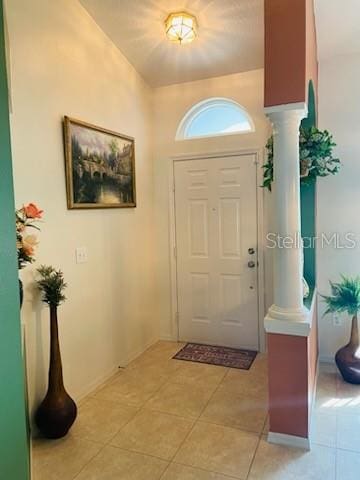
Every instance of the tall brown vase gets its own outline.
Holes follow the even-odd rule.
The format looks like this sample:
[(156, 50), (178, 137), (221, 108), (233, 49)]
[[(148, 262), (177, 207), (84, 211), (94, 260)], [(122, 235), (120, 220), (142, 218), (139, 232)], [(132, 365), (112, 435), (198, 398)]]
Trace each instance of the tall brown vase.
[(335, 360), (338, 367), (345, 381), (354, 384), (360, 384), (360, 348), (359, 341), (358, 322), (357, 315), (354, 315), (352, 319), (352, 324), (350, 341), (347, 345), (343, 347), (336, 353)]
[(59, 344), (58, 331), (57, 306), (50, 306), (50, 362), (47, 394), (37, 410), (35, 418), (36, 423), (40, 431), (45, 437), (53, 439), (60, 438), (66, 435), (76, 418), (77, 414), (77, 408), (75, 403), (66, 391), (63, 382), (63, 378), (61, 356)]

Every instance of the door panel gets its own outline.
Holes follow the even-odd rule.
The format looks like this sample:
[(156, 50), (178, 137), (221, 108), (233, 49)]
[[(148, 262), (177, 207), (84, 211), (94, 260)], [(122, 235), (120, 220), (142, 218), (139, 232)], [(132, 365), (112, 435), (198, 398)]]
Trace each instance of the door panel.
[[(257, 216), (256, 193), (256, 167), (254, 154), (234, 157), (181, 161), (175, 163), (175, 201), (179, 319), (179, 332), (181, 340), (220, 345), (258, 349), (257, 270)], [(248, 248), (254, 248), (255, 254), (249, 254)], [(249, 268), (248, 261), (254, 262), (254, 268)]]
[(194, 322), (209, 323), (209, 275), (205, 273), (191, 273), (191, 289), (192, 315), (192, 319)]
[(206, 200), (190, 200), (189, 205), (188, 227), (190, 234), (190, 239), (189, 243), (190, 247), (190, 257), (208, 257), (208, 228), (207, 215), (208, 205)]
[(220, 248), (220, 254), (222, 259), (235, 259), (239, 260), (241, 256), (240, 231), (240, 208), (239, 199), (225, 198), (221, 198), (219, 202), (220, 207), (219, 210)]

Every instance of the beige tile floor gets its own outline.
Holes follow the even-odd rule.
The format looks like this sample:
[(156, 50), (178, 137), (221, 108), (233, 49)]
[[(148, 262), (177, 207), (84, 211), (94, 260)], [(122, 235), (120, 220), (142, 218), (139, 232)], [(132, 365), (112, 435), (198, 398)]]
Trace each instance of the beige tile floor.
[(313, 444), (311, 452), (268, 444), (266, 440), (267, 424), (267, 364), (265, 355), (258, 355), (251, 369), (246, 371), (173, 360), (171, 358), (182, 345), (170, 342), (159, 342), (80, 403), (78, 420), (67, 437), (58, 441), (34, 440), (33, 449), (34, 480), (291, 480), (360, 480), (360, 388), (345, 384), (332, 366), (325, 365), (320, 368), (313, 425)]

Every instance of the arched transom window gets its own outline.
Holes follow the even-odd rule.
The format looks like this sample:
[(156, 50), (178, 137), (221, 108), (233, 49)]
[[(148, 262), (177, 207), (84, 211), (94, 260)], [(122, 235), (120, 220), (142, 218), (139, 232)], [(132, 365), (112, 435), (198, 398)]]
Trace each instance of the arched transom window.
[(245, 109), (235, 101), (225, 98), (210, 98), (195, 105), (188, 111), (182, 120), (177, 131), (176, 140), (180, 140), (207, 137), (247, 133), (255, 131), (253, 121)]

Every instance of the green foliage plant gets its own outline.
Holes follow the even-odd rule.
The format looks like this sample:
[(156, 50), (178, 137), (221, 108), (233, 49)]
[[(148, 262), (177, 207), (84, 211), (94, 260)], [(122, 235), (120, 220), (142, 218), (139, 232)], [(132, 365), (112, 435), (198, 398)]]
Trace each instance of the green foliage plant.
[[(302, 183), (308, 184), (315, 181), (316, 177), (323, 177), (337, 174), (341, 165), (340, 159), (333, 157), (333, 148), (337, 145), (333, 141), (332, 135), (326, 130), (322, 131), (315, 127), (308, 128), (300, 127), (299, 143), (300, 163), (300, 174)], [(271, 185), (273, 181), (273, 137), (270, 137), (266, 145), (268, 160), (263, 166), (263, 182), (262, 187), (271, 191)]]
[(67, 299), (63, 293), (67, 285), (64, 280), (63, 272), (60, 270), (56, 270), (54, 267), (50, 266), (41, 265), (37, 270), (39, 276), (39, 280), (37, 280), (37, 285), (39, 289), (42, 293), (42, 301), (47, 304), (51, 307), (57, 307)]
[(340, 313), (346, 313), (351, 316), (356, 316), (360, 310), (360, 277), (350, 278), (345, 276), (341, 276), (342, 281), (338, 283), (330, 282), (331, 290), (331, 296), (322, 296), (327, 306), (327, 308), (324, 315), (335, 312)]

